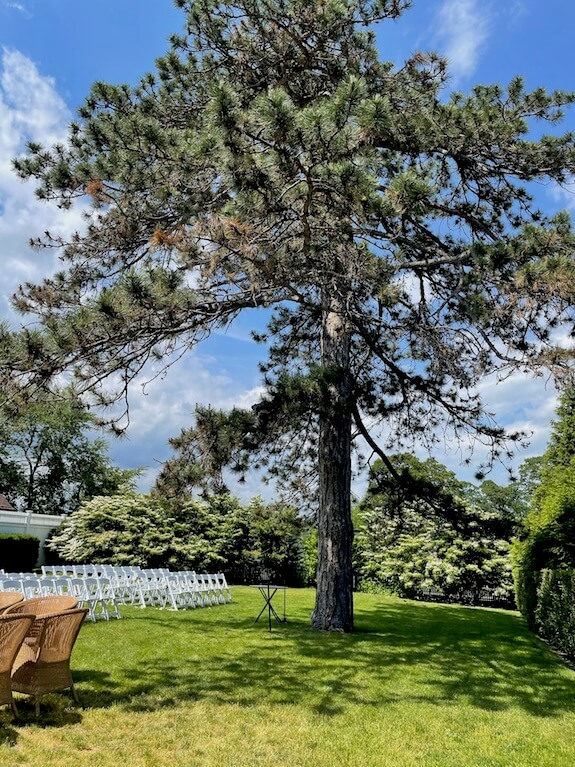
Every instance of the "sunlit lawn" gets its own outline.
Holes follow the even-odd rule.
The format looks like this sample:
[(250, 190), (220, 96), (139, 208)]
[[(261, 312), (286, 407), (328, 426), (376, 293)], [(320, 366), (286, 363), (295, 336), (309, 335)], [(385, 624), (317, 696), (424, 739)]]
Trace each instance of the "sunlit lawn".
[(230, 767), (287, 765), (379, 767), (441, 767), (486, 766), (572, 767), (575, 763), (575, 675), (527, 631), (515, 613), (420, 603), (363, 595), (356, 597), (356, 634), (318, 634), (307, 627), (314, 597), (311, 591), (288, 590), (288, 623), (269, 630), (264, 619), (253, 625), (262, 599), (255, 589), (235, 588), (233, 604), (178, 613), (150, 609), (124, 608), (125, 620), (84, 626), (72, 660), (81, 706), (75, 708), (66, 694), (45, 697), (39, 721), (25, 698), (18, 697), (23, 720), (15, 724), (6, 708), (0, 716), (0, 766), (25, 765), (32, 767)]

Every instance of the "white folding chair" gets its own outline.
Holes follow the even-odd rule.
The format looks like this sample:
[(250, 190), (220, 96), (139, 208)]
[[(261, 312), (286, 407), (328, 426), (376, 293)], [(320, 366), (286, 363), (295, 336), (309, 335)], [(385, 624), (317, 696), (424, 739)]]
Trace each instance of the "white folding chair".
[(176, 610), (181, 609), (186, 609), (189, 607), (195, 607), (194, 600), (187, 583), (186, 579), (182, 577), (180, 573), (170, 573), (165, 579), (166, 586), (168, 597), (168, 602), (172, 608)]
[(146, 604), (144, 593), (143, 581), (145, 580), (141, 575), (140, 568), (130, 567), (124, 567), (120, 576), (122, 593), (126, 595), (125, 598), (128, 603), (134, 605), (138, 604), (140, 607), (145, 608)]
[(85, 578), (79, 577), (72, 577), (68, 579), (70, 592), (78, 601), (78, 606), (88, 608), (88, 619), (94, 622), (97, 620), (96, 609), (99, 599), (99, 598), (91, 593)]
[(22, 587), (21, 589), (24, 594), (25, 599), (30, 599), (36, 597), (43, 596), (42, 586), (41, 582), (39, 578), (22, 578), (20, 581)]
[(102, 610), (106, 620), (109, 620), (111, 616), (119, 620), (122, 617), (119, 610), (118, 603), (116, 598), (115, 591), (110, 578), (104, 577), (103, 576), (96, 579), (98, 584)]
[(226, 577), (224, 573), (219, 573), (215, 576), (218, 581), (220, 592), (223, 596), (225, 601), (232, 602), (232, 597), (231, 592), (227, 583)]
[(70, 579), (65, 576), (59, 576), (51, 579), (53, 586), (56, 595), (73, 595), (70, 584)]
[(23, 592), (21, 581), (20, 579), (4, 577), (0, 580), (1, 586), (0, 590), (7, 591), (14, 591)]
[(147, 606), (165, 607), (167, 603), (167, 593), (163, 581), (158, 578), (153, 569), (142, 569), (140, 576), (140, 581), (144, 598)]

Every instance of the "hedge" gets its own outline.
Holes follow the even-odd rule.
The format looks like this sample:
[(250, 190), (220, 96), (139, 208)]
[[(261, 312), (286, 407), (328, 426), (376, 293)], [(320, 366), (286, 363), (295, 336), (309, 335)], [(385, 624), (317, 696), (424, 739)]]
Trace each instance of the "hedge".
[(551, 570), (547, 569), (541, 571), (538, 579), (536, 604), (534, 616), (535, 628), (538, 634), (547, 640), (556, 648), (575, 660), (575, 570), (571, 569), (559, 570)]
[(36, 537), (32, 536), (17, 534), (0, 534), (0, 568), (7, 572), (27, 572), (36, 567), (39, 551), (39, 541)]

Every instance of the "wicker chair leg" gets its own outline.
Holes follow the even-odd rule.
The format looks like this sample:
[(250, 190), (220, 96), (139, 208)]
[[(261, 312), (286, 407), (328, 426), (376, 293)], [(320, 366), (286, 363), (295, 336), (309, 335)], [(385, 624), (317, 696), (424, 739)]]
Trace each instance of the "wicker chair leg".
[(40, 715), (40, 697), (35, 697), (35, 713), (36, 717), (39, 717)]
[(12, 711), (15, 718), (18, 719), (19, 717), (19, 713), (15, 702), (12, 698), (11, 705)]
[(70, 688), (73, 699), (77, 705), (78, 703), (79, 705), (79, 700), (74, 684), (72, 684)]

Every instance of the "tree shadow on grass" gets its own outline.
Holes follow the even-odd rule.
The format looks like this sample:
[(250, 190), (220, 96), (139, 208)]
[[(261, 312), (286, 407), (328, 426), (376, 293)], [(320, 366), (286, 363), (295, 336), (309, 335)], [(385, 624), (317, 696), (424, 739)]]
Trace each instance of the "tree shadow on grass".
[(6, 746), (13, 747), (17, 745), (19, 734), (18, 730), (15, 729), (14, 722), (10, 721), (11, 715), (8, 711), (2, 712), (0, 720), (0, 746)]
[[(460, 701), (484, 710), (499, 711), (511, 708), (519, 708), (534, 716), (541, 717), (557, 716), (575, 710), (575, 676), (549, 649), (545, 644), (531, 633), (518, 615), (508, 611), (399, 602), (385, 605), (387, 628), (380, 636), (386, 645), (386, 653), (393, 663), (404, 665), (425, 664), (428, 669), (428, 678), (423, 686), (427, 689), (421, 698), (437, 704)], [(379, 615), (371, 611), (363, 611), (361, 618), (361, 629), (368, 644), (380, 625)]]
[[(254, 625), (252, 620), (229, 616), (227, 621), (198, 624), (190, 617), (178, 617), (178, 625), (188, 632), (189, 648), (175, 657), (168, 654), (168, 648), (158, 648), (151, 658), (146, 650), (132, 667), (116, 668), (113, 673), (84, 669), (73, 674), (81, 690), (82, 706), (101, 707), (119, 704), (131, 711), (149, 711), (176, 705), (184, 701), (202, 700), (248, 707), (258, 705), (296, 705), (329, 717), (345, 712), (352, 704), (377, 707), (409, 702), (443, 706), (462, 704), (491, 712), (519, 708), (535, 717), (555, 717), (575, 710), (575, 677), (537, 638), (530, 634), (517, 614), (494, 610), (382, 600), (376, 608), (356, 610), (357, 631), (350, 635), (314, 632), (303, 613), (269, 633), (266, 626)], [(149, 612), (136, 620), (150, 622), (169, 640), (175, 629), (172, 616)]]
[(19, 715), (15, 719), (8, 707), (0, 713), (0, 745), (16, 746), (19, 738), (21, 729), (31, 725), (43, 729), (73, 725), (82, 721), (82, 714), (78, 708), (65, 693), (59, 694), (49, 694), (42, 698), (40, 716), (36, 716), (34, 703), (31, 699), (18, 696), (17, 701)]

